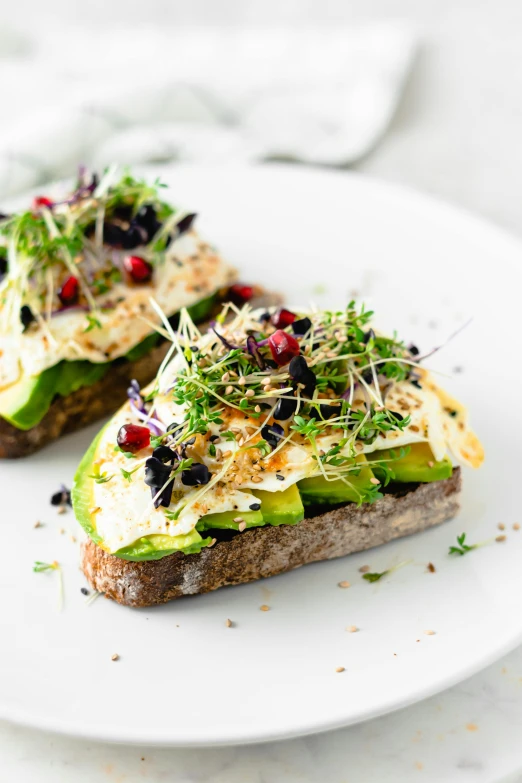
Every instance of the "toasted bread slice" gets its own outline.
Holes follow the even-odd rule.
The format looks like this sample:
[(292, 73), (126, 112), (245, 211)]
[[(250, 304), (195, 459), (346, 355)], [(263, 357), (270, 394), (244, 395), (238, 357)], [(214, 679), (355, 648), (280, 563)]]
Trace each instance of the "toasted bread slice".
[[(18, 429), (0, 416), (0, 458), (15, 458), (27, 456), (52, 442), (67, 433), (76, 431), (116, 411), (126, 399), (126, 390), (131, 379), (136, 379), (142, 387), (153, 379), (170, 346), (170, 342), (164, 341), (146, 355), (133, 362), (123, 358), (115, 360), (106, 376), (92, 385), (81, 388), (66, 397), (56, 397), (49, 410), (37, 426), (25, 431)], [(273, 306), (281, 304), (283, 298), (278, 294), (264, 291), (261, 287), (256, 287), (256, 293), (251, 302), (253, 308)], [(199, 327), (204, 330), (207, 326), (203, 324)], [(216, 309), (217, 313), (221, 308), (221, 304)]]
[(121, 604), (134, 607), (142, 607), (161, 604), (182, 596), (203, 593), (228, 585), (236, 585), (272, 576), (314, 562), (336, 558), (384, 544), (393, 539), (419, 532), (448, 520), (458, 512), (461, 487), (461, 471), (457, 467), (450, 478), (432, 483), (403, 485), (399, 490), (389, 493), (373, 504), (364, 504), (358, 507), (354, 504), (326, 508), (322, 505), (309, 509), (309, 517), (297, 525), (268, 526), (252, 528), (241, 533), (216, 530), (217, 540), (213, 547), (204, 549), (198, 554), (175, 553), (155, 561), (130, 562), (107, 553), (89, 539), (82, 547), (81, 566), (91, 586)]

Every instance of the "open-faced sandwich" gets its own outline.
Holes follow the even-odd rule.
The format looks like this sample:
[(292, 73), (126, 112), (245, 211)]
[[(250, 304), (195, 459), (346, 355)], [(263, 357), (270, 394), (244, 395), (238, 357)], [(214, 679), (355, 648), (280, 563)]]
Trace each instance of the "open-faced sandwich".
[[(181, 308), (187, 307), (196, 323), (208, 317), (215, 305), (229, 298), (235, 272), (210, 245), (200, 239), (193, 227), (195, 215), (173, 208), (164, 199), (160, 183), (149, 185), (126, 174), (122, 176), (111, 169), (100, 180), (81, 171), (75, 190), (65, 199), (36, 198), (31, 209), (0, 218), (0, 457), (22, 457), (62, 435), (118, 409), (131, 377), (145, 384), (153, 378), (168, 347), (154, 329), (159, 320), (149, 301), (152, 295), (173, 323)], [(232, 296), (248, 299), (255, 293), (250, 287), (235, 286)]]
[(358, 310), (353, 302), (342, 312), (253, 311), (248, 305), (240, 309), (228, 304), (208, 333), (201, 335), (185, 310), (175, 333), (164, 318), (164, 337), (170, 336), (172, 359), (168, 355), (154, 383), (144, 389), (132, 383), (128, 401), (95, 439), (78, 469), (73, 490), (73, 509), (89, 537), (82, 550), (82, 567), (92, 587), (125, 605), (144, 606), (277, 574), (311, 562), (346, 555), (440, 523), (457, 513), (461, 481), (460, 468), (452, 466), (448, 451), (459, 461), (477, 468), (483, 460), (483, 449), (468, 425), (466, 409), (443, 391), (422, 364), (417, 350), (372, 329), (370, 312)]

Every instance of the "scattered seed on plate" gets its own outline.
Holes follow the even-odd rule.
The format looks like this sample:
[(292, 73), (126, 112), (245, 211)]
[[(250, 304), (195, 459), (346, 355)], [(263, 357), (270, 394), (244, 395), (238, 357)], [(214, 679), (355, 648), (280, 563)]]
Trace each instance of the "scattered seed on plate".
[(514, 523), (513, 526), (513, 530), (518, 531), (520, 530), (520, 526), (519, 523)]
[(34, 529), (39, 528), (43, 526), (42, 522), (41, 522), (37, 520), (34, 524)]
[(57, 507), (57, 513), (60, 514), (64, 514), (66, 511), (66, 507), (62, 505)]
[(341, 673), (345, 671), (345, 667), (340, 666), (335, 669), (336, 673)]
[(233, 624), (232, 620), (228, 619), (227, 619), (225, 623), (226, 627), (229, 628), (233, 626)]
[(434, 635), (437, 633), (433, 630), (425, 630), (424, 633), (426, 635)]
[(502, 531), (505, 530), (505, 524), (503, 523), (498, 523), (498, 529)]
[(112, 661), (116, 661), (119, 660), (120, 655), (116, 653), (112, 655), (111, 658)]
[(351, 625), (347, 627), (346, 626), (346, 631), (353, 633), (357, 632), (359, 630), (356, 625)]
[(76, 539), (77, 540), (75, 536), (74, 535), (70, 535), (70, 539), (72, 543), (76, 543)]
[(88, 596), (89, 595), (89, 591), (86, 587), (82, 587), (81, 586), (80, 591), (84, 596)]
[(368, 565), (364, 565), (359, 568), (359, 572), (361, 573), (365, 573), (369, 571), (370, 570), (370, 566)]
[(268, 605), (264, 604), (260, 606), (261, 611), (266, 612), (270, 610), (270, 607)]
[(495, 538), (496, 543), (497, 542), (502, 542), (506, 541), (506, 535), (500, 535)]
[(341, 588), (348, 588), (351, 586), (349, 581), (344, 580), (344, 581), (339, 582), (338, 585)]
[(427, 566), (427, 570), (431, 573), (435, 573), (436, 569), (433, 563), (429, 562)]

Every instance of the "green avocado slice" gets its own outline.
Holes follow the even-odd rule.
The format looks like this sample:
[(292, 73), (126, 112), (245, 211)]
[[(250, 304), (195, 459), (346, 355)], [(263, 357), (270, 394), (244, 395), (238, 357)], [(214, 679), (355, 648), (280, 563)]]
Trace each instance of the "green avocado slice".
[[(82, 361), (62, 361), (37, 376), (25, 378), (0, 392), (0, 416), (17, 428), (25, 431), (37, 426), (47, 412), (54, 398), (58, 395), (65, 397), (83, 387), (90, 386), (97, 382), (110, 370), (111, 362), (103, 363), (95, 363)], [(135, 361), (150, 352), (161, 341), (161, 335), (151, 334), (129, 351), (124, 358), (130, 361)], [(209, 313), (217, 300), (217, 292), (186, 309), (196, 323), (202, 321)], [(175, 322), (178, 317), (177, 313), (170, 320)]]
[[(399, 457), (399, 450), (381, 450), (373, 452), (368, 456), (372, 461), (385, 460), (388, 468), (393, 472), (392, 481), (403, 483), (412, 482), (425, 483), (447, 479), (452, 475), (453, 469), (451, 461), (446, 457), (440, 461), (435, 461), (432, 451), (428, 443), (415, 443), (410, 446), (405, 456)], [(386, 473), (377, 465), (373, 465), (374, 474), (383, 481)]]
[(304, 505), (321, 504), (335, 504), (351, 502), (360, 503), (366, 494), (370, 492), (375, 492), (375, 487), (372, 481), (375, 477), (373, 472), (366, 464), (365, 456), (360, 456), (355, 460), (362, 465), (358, 473), (347, 476), (346, 482), (341, 479), (327, 480), (321, 475), (299, 481), (298, 486)]
[(261, 490), (256, 490), (252, 493), (261, 501), (261, 511), (265, 524), (276, 526), (286, 524), (292, 525), (297, 524), (303, 520), (305, 515), (304, 512), (303, 502), (297, 484), (293, 484), (284, 491), (272, 492)]

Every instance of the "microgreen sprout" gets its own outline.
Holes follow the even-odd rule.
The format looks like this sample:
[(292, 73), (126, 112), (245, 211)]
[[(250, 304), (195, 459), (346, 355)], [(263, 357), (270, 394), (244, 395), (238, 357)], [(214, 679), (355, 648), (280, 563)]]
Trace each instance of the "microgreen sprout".
[(368, 572), (363, 574), (362, 578), (368, 582), (373, 583), (378, 581), (385, 576), (390, 574), (407, 565), (413, 561), (409, 560), (408, 561), (404, 561), (382, 572)]
[(454, 545), (449, 547), (448, 554), (453, 555), (459, 556), (463, 556), (469, 552), (473, 550), (481, 547), (491, 543), (491, 540), (481, 542), (474, 544), (466, 544), (466, 533), (463, 533), (459, 536), (457, 536), (457, 546)]

